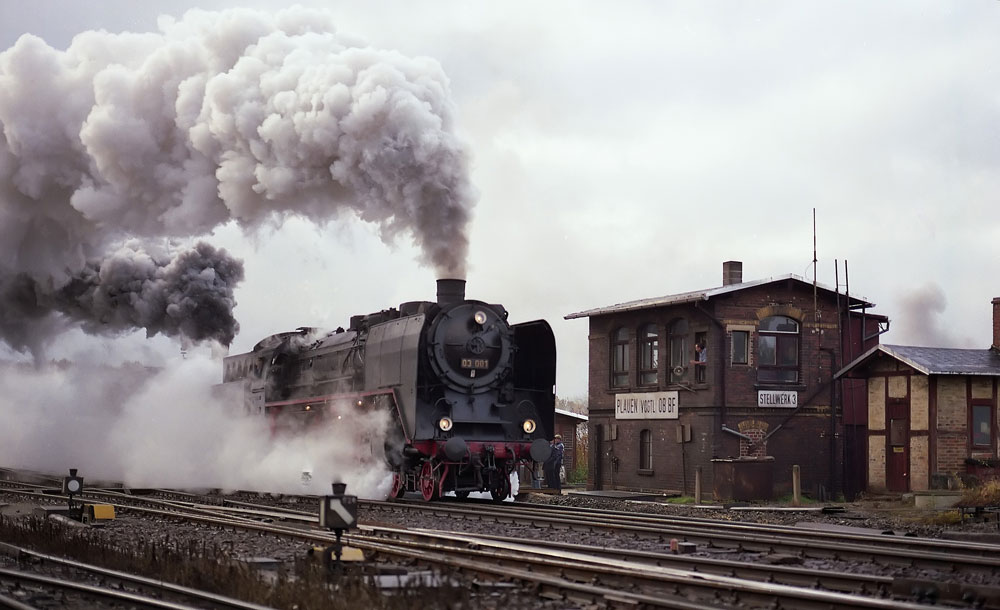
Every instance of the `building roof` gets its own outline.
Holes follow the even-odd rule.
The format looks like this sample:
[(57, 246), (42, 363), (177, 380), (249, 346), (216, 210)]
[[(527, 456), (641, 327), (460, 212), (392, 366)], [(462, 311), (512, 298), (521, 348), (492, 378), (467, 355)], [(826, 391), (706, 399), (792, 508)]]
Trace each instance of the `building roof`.
[[(734, 284), (708, 289), (631, 301), (609, 306), (591, 309), (566, 315), (565, 319), (572, 319), (647, 309), (653, 308), (708, 300), (714, 297), (750, 288), (786, 280), (798, 281), (811, 287), (813, 283), (792, 273), (780, 276)], [(857, 306), (873, 307), (873, 304), (862, 298), (850, 297), (851, 304)], [(835, 290), (817, 282), (816, 287), (821, 290), (833, 294)]]
[(967, 375), (1000, 376), (1000, 353), (991, 349), (964, 349), (890, 345), (879, 344), (870, 349), (840, 370), (834, 378), (839, 378), (848, 374), (855, 369), (867, 364), (880, 355), (884, 354), (901, 362), (926, 375)]
[(588, 421), (590, 418), (586, 415), (577, 413), (570, 411), (556, 408), (555, 411), (556, 414), (580, 420), (581, 421)]

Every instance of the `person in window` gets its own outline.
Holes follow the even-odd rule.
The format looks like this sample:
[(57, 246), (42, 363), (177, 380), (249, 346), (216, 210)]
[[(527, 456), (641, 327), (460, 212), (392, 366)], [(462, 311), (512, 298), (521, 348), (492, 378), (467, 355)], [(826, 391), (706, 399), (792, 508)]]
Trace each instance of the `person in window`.
[(551, 442), (552, 451), (548, 459), (545, 463), (545, 475), (546, 481), (549, 487), (555, 489), (557, 493), (561, 493), (561, 486), (560, 473), (563, 462), (564, 450), (564, 446), (561, 435), (556, 434)]
[(692, 361), (692, 364), (696, 366), (707, 366), (707, 346), (704, 341), (700, 341), (694, 345), (695, 353), (695, 357)]
[(705, 374), (707, 363), (707, 346), (704, 340), (695, 343), (695, 358), (692, 363), (695, 367), (695, 375), (696, 381), (701, 382), (705, 381)]

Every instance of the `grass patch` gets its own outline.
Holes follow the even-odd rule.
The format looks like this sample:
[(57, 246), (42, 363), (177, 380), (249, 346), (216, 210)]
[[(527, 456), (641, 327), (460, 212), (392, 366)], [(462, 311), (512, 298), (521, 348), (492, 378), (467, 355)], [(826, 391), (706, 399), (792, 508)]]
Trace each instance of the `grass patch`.
[(960, 510), (949, 510), (945, 511), (937, 511), (920, 519), (919, 523), (928, 525), (949, 526), (957, 525), (962, 523), (962, 516)]
[(687, 505), (696, 504), (695, 498), (692, 496), (678, 496), (676, 497), (670, 497), (666, 499), (666, 503), (668, 504)]
[(577, 485), (582, 484), (586, 484), (588, 476), (588, 469), (586, 465), (581, 465), (576, 468), (567, 474), (567, 483)]
[(1000, 480), (990, 480), (983, 484), (978, 486), (966, 488), (963, 493), (958, 505), (969, 507), (993, 507), (1000, 506)]

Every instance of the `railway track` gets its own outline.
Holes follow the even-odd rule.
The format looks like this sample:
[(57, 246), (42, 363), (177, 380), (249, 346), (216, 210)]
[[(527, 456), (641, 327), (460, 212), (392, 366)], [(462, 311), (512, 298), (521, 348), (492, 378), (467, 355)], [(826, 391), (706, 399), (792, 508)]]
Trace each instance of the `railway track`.
[[(572, 599), (588, 599), (590, 603), (629, 599), (632, 603), (683, 608), (689, 599), (697, 599), (700, 605), (723, 598), (722, 607), (770, 607), (777, 599), (786, 607), (858, 608), (917, 607), (886, 598), (913, 596), (913, 582), (888, 577), (814, 570), (790, 566), (760, 564), (681, 555), (568, 544), (544, 540), (461, 534), (454, 532), (363, 524), (359, 531), (344, 537), (348, 543), (368, 551), (495, 576), (517, 577)], [(239, 507), (219, 507), (212, 509), (223, 513), (236, 510), (241, 517), (256, 514), (269, 519), (280, 518), (299, 523), (315, 523), (315, 514), (238, 502)], [(986, 601), (995, 597), (996, 590), (969, 586), (950, 591), (951, 600), (978, 599), (981, 607), (999, 607)], [(543, 574), (558, 575), (557, 581), (538, 579)], [(510, 570), (526, 568), (530, 570), (520, 576)], [(328, 536), (311, 539), (315, 542), (331, 542)], [(920, 584), (929, 592), (933, 586), (925, 582)], [(427, 506), (419, 502), (413, 506), (423, 509)], [(642, 593), (626, 593), (639, 587)], [(940, 582), (936, 590), (948, 589)]]
[[(483, 575), (496, 580), (512, 580), (535, 587), (544, 596), (605, 605), (634, 604), (653, 607), (925, 608), (929, 606), (911, 600), (922, 595), (957, 604), (964, 597), (988, 608), (999, 608), (996, 588), (945, 582), (907, 582), (903, 579), (761, 563), (633, 549), (631, 544), (587, 545), (547, 540), (544, 534), (556, 531), (582, 531), (631, 540), (656, 540), (659, 545), (681, 535), (685, 540), (696, 537), (714, 549), (774, 553), (794, 548), (806, 556), (818, 546), (845, 548), (850, 558), (868, 553), (891, 554), (885, 543), (862, 549), (856, 535), (731, 523), (689, 518), (678, 519), (605, 511), (528, 507), (517, 505), (488, 505), (364, 502), (362, 528), (343, 537), (346, 543), (366, 551), (369, 555)], [(144, 514), (196, 521), (224, 528), (240, 528), (317, 544), (332, 544), (334, 536), (316, 528), (317, 512), (164, 491), (183, 500), (131, 495), (120, 490), (89, 490), (83, 495), (113, 502), (123, 514)], [(437, 523), (511, 523), (527, 528), (535, 535), (522, 537), (390, 526), (376, 523), (390, 511), (405, 511), (428, 515)], [(929, 553), (919, 553), (922, 542), (907, 539), (896, 560), (915, 566), (915, 554), (926, 560)], [(958, 563), (994, 560), (984, 556), (993, 545), (974, 545), (973, 554), (955, 552), (950, 558)], [(42, 491), (20, 488), (19, 493), (47, 495)], [(944, 562), (944, 552), (932, 560)], [(988, 567), (986, 573), (995, 574), (995, 567)]]
[(0, 542), (0, 553), (24, 569), (0, 568), (0, 585), (6, 590), (22, 594), (16, 599), (12, 594), (0, 595), (0, 606), (22, 609), (26, 608), (75, 606), (85, 608), (99, 606), (102, 602), (117, 607), (147, 608), (177, 610), (198, 608), (207, 609), (266, 610), (264, 606), (249, 603), (211, 593), (67, 559)]
[(693, 543), (704, 550), (777, 554), (788, 553), (807, 558), (846, 561), (868, 561), (890, 566), (972, 573), (1000, 580), (1000, 545), (975, 543), (903, 536), (880, 535), (871, 531), (862, 533), (726, 521), (666, 515), (640, 514), (616, 511), (554, 507), (550, 505), (486, 504), (471, 506), (445, 502), (435, 503), (404, 501), (385, 502), (369, 501), (363, 505), (375, 511), (393, 511), (404, 505), (409, 510), (435, 515), (441, 521), (454, 520), (531, 525), (541, 533), (547, 530), (563, 530), (588, 534), (609, 534), (667, 545), (673, 540)]

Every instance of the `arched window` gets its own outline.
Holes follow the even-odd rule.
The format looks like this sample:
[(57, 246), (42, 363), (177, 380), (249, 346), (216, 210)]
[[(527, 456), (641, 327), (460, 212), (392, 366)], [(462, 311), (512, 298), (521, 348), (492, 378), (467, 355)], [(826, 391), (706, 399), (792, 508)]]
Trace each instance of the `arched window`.
[(786, 316), (771, 316), (761, 320), (759, 327), (758, 346), (758, 381), (769, 383), (798, 383), (800, 325), (796, 320)]
[(689, 328), (686, 319), (677, 319), (670, 324), (669, 329), (668, 341), (669, 349), (669, 378), (671, 382), (678, 382), (683, 380), (685, 376), (690, 358), (688, 351), (688, 340)]
[(639, 462), (639, 469), (644, 470), (653, 470), (652, 455), (652, 435), (650, 429), (643, 429), (640, 433)]
[(612, 335), (611, 354), (611, 377), (612, 387), (627, 387), (629, 379), (629, 334), (627, 328), (623, 327), (616, 330)]
[(639, 331), (640, 344), (639, 365), (639, 373), (640, 385), (656, 385), (658, 381), (658, 364), (659, 336), (656, 324), (648, 324), (641, 327)]

